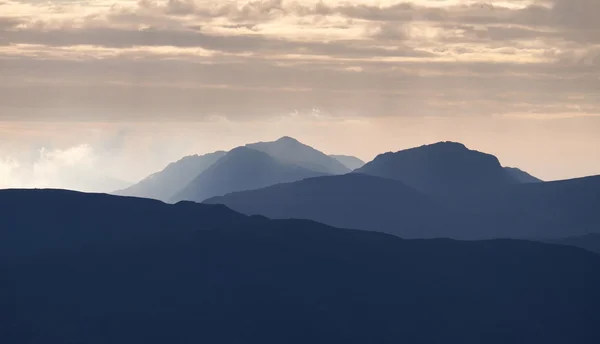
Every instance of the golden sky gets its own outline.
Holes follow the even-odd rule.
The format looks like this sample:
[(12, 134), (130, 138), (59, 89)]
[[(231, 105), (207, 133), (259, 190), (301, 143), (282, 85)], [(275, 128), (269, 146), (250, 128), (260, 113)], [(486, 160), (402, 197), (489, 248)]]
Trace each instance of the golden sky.
[(186, 154), (229, 148), (242, 143), (291, 135), (329, 153), (353, 154), (367, 160), (379, 153), (442, 140), (454, 140), (497, 155), (505, 165), (516, 165), (544, 179), (559, 179), (600, 173), (600, 8), (599, 0), (519, 0), (489, 1), (432, 0), (412, 1), (358, 0), (151, 1), (24, 1), (0, 0), (0, 186), (65, 186), (55, 175), (79, 176), (89, 171), (132, 182)]

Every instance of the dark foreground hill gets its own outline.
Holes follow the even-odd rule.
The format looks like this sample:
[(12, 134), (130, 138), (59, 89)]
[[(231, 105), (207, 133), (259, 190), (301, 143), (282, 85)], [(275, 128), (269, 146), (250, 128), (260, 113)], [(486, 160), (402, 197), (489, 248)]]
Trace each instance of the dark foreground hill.
[(336, 229), (308, 221), (279, 221), (239, 215), (224, 207), (187, 203), (168, 205), (156, 201), (58, 191), (0, 191), (1, 220), (0, 235), (0, 343), (76, 343), (89, 344), (112, 343), (402, 343), (598, 343), (600, 339), (600, 256), (577, 248), (522, 241), (459, 242), (448, 240), (409, 241), (373, 232)]
[(269, 186), (280, 183), (301, 180), (305, 178), (325, 175), (322, 173), (299, 166), (282, 162), (263, 152), (245, 147), (238, 147), (229, 152), (222, 158), (199, 175), (182, 190), (171, 199), (174, 203), (181, 200), (187, 200), (201, 202), (208, 198), (223, 195), (232, 192), (255, 189)]
[(185, 187), (200, 174), (224, 156), (226, 152), (221, 151), (200, 156), (199, 155), (187, 156), (176, 162), (169, 164), (164, 170), (155, 173), (147, 177), (138, 183), (120, 191), (115, 192), (116, 195), (139, 197), (156, 199), (166, 201), (170, 200), (174, 195)]

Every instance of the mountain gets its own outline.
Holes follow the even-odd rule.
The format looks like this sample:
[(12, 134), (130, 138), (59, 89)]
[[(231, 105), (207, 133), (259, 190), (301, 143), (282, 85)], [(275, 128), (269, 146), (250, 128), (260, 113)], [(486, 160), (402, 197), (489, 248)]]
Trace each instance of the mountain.
[(517, 182), (501, 165), (495, 156), (468, 149), (460, 143), (448, 142), (442, 142), (415, 148), (392, 153), (386, 153), (378, 156), (372, 161), (354, 172), (399, 180), (418, 190), (432, 195), (443, 196), (453, 195), (467, 190), (513, 184)]
[(152, 200), (59, 191), (0, 191), (0, 204), (3, 210), (0, 243), (0, 343), (48, 343), (119, 344), (132, 343), (400, 343), (502, 343), (589, 344), (600, 342), (600, 273), (600, 255), (572, 247), (524, 241), (503, 240), (468, 242), (445, 240), (405, 240), (374, 232), (336, 229), (310, 221), (280, 220), (243, 216), (223, 207), (184, 202), (173, 206)]
[(505, 167), (505, 170), (516, 180), (520, 183), (536, 183), (543, 182), (542, 180), (535, 177), (526, 172), (521, 170), (517, 168)]
[(519, 237), (534, 237), (557, 238), (600, 232), (600, 176), (588, 177), (561, 181), (537, 183), (516, 184), (482, 190), (473, 190), (462, 194), (454, 199), (453, 207), (458, 210), (489, 218), (489, 228)]
[(442, 214), (445, 210), (429, 197), (409, 187), (398, 181), (359, 174), (348, 174), (346, 175), (311, 178), (291, 183), (280, 184), (261, 189), (234, 193), (205, 200), (206, 204), (223, 204), (232, 209), (248, 215), (260, 215), (278, 219), (294, 218), (308, 219), (343, 228), (374, 230), (410, 237), (423, 237), (423, 229), (420, 225), (420, 220), (433, 214)]
[(596, 253), (600, 253), (600, 234), (598, 233), (584, 235), (558, 239), (552, 240), (548, 240), (545, 242), (551, 243), (579, 247)]
[(357, 169), (365, 165), (365, 162), (358, 158), (353, 156), (339, 155), (331, 155), (329, 156), (333, 158), (344, 165), (347, 169), (353, 170)]
[(405, 238), (450, 238), (471, 240), (501, 238), (558, 238), (589, 233), (600, 232), (600, 176), (556, 182), (515, 184), (466, 191), (454, 196), (453, 202), (447, 202), (417, 191), (399, 181), (353, 173), (346, 175), (307, 179), (302, 181), (251, 191), (234, 193), (210, 199), (206, 203), (223, 204), (237, 211), (251, 215), (261, 215), (274, 218), (296, 218), (314, 220), (334, 226), (377, 231), (393, 234)]
[(84, 250), (103, 245), (130, 245), (155, 240), (160, 241), (166, 233), (166, 228), (178, 228), (178, 236), (194, 232), (201, 228), (208, 229), (238, 221), (246, 217), (224, 206), (216, 205), (201, 206), (191, 202), (181, 202), (175, 205), (168, 205), (160, 201), (142, 198), (122, 197), (104, 194), (89, 194), (64, 190), (0, 190), (0, 209), (4, 209), (0, 223), (0, 262), (3, 258), (15, 256), (30, 256), (66, 250)]
[(263, 152), (245, 147), (239, 147), (229, 152), (222, 158), (199, 175), (181, 191), (173, 197), (172, 201), (188, 200), (200, 202), (211, 197), (224, 195), (231, 192), (255, 189), (281, 183), (300, 180), (306, 178), (324, 175), (319, 172), (295, 165), (284, 163)]
[(176, 193), (180, 191), (201, 173), (216, 162), (226, 154), (226, 152), (220, 151), (211, 154), (187, 156), (176, 162), (169, 164), (166, 168), (159, 172), (152, 174), (138, 183), (126, 189), (115, 192), (117, 195), (149, 198), (166, 201), (170, 200)]
[(273, 142), (262, 142), (246, 145), (246, 147), (263, 152), (284, 163), (297, 165), (311, 170), (325, 174), (344, 174), (350, 172), (351, 170), (335, 159), (321, 152), (290, 137), (283, 137)]

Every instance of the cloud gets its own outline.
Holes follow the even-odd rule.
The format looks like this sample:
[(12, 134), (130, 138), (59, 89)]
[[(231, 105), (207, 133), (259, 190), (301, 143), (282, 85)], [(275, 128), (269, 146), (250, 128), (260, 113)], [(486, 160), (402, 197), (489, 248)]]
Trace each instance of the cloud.
[(37, 151), (37, 156), (33, 161), (19, 160), (11, 157), (0, 159), (0, 188), (62, 188), (93, 192), (111, 192), (130, 184), (114, 178), (109, 177), (101, 172), (103, 168), (101, 158), (93, 148), (85, 143), (64, 149), (50, 149), (43, 147)]
[(8, 1), (13, 16), (0, 19), (0, 110), (0, 120), (46, 120), (59, 118), (74, 121), (108, 120), (167, 121), (206, 120), (212, 116), (226, 117), (230, 120), (265, 119), (299, 109), (303, 111), (319, 108), (332, 114), (359, 113), (366, 117), (414, 117), (432, 115), (455, 116), (463, 115), (486, 116), (516, 112), (559, 113), (569, 110), (577, 96), (578, 112), (599, 113), (600, 101), (595, 91), (600, 87), (600, 24), (594, 17), (600, 3), (596, 0), (502, 1), (312, 1), (277, 0), (231, 1), (172, 0), (164, 1), (142, 0), (138, 2), (95, 2), (93, 7), (82, 3), (62, 2), (59, 7), (42, 2), (26, 4)]
[(22, 20), (18, 18), (8, 17), (0, 17), (0, 30), (4, 30), (11, 29), (17, 26), (23, 22)]
[(18, 170), (20, 166), (18, 162), (11, 158), (0, 158), (0, 188), (6, 188), (21, 184), (18, 175)]
[[(0, 72), (0, 103), (7, 109), (0, 114), (0, 120), (43, 120), (62, 119), (72, 121), (204, 121), (212, 115), (220, 115), (236, 121), (260, 119), (267, 120), (282, 113), (319, 108), (334, 114), (356, 113), (372, 118), (389, 116), (414, 117), (429, 115), (456, 116), (460, 115), (489, 116), (493, 114), (529, 111), (554, 113), (566, 111), (574, 101), (572, 95), (581, 96), (576, 101), (582, 112), (599, 112), (600, 100), (595, 90), (600, 86), (597, 71), (598, 54), (575, 56), (571, 53), (554, 55), (545, 63), (501, 63), (441, 61), (402, 63), (370, 61), (327, 61), (307, 63), (301, 60), (290, 60), (288, 64), (256, 58), (224, 59), (219, 62), (203, 62), (181, 59), (111, 58), (73, 62), (57, 60), (24, 59), (4, 61), (6, 69)], [(20, 77), (34, 72), (38, 81), (24, 82)]]

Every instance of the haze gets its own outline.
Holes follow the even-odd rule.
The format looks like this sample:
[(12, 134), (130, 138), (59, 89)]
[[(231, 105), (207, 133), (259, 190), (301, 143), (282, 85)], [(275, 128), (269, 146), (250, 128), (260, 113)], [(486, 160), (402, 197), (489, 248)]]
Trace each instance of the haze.
[(206, 153), (288, 135), (330, 154), (354, 155), (368, 162), (378, 154), (445, 140), (460, 141), (471, 148), (495, 154), (505, 166), (517, 166), (547, 181), (600, 174), (600, 20), (599, 0), (410, 1), (184, 1), (0, 1), (0, 187), (55, 187), (94, 191), (112, 191), (140, 179), (185, 155)]

